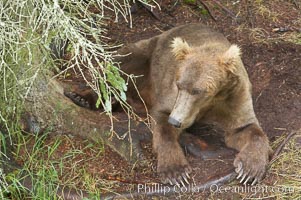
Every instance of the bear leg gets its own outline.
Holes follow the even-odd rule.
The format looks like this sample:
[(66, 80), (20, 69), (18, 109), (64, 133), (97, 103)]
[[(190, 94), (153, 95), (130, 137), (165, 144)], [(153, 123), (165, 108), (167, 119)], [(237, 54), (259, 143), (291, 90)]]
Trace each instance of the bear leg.
[(163, 117), (157, 118), (158, 120), (152, 124), (153, 134), (153, 149), (157, 156), (158, 163), (157, 164), (157, 170), (158, 174), (161, 178), (162, 183), (167, 184), (165, 183), (169, 183), (172, 185), (179, 185), (177, 186), (188, 184), (189, 174), (192, 170), (187, 160), (186, 159), (182, 149), (178, 141), (179, 134), (181, 133), (181, 130), (175, 128), (167, 123), (168, 115)]
[(234, 165), (236, 173), (238, 173), (237, 179), (240, 179), (240, 183), (244, 183), (245, 184), (252, 181), (252, 185), (253, 185), (260, 181), (264, 176), (269, 159), (269, 154), (270, 150), (269, 143), (267, 136), (257, 124), (251, 123), (227, 133), (225, 139), (226, 144), (230, 147), (235, 149), (239, 151), (234, 161)]

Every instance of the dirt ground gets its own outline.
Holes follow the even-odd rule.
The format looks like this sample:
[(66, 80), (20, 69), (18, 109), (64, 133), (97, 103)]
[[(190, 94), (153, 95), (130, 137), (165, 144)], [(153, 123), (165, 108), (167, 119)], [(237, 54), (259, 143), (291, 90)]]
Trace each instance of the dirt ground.
[[(242, 59), (249, 74), (253, 87), (254, 108), (260, 123), (272, 142), (276, 140), (279, 136), (301, 128), (301, 24), (301, 4), (296, 1), (248, 1), (244, 0), (238, 1), (219, 1), (221, 5), (216, 3), (217, 1), (198, 1), (188, 0), (184, 1), (160, 0), (161, 11), (156, 8), (152, 12), (138, 3), (132, 9), (132, 28), (122, 19), (115, 23), (114, 19), (108, 19), (107, 34), (111, 43), (128, 43), (151, 37), (171, 28), (183, 24), (199, 22), (213, 27), (223, 33), (231, 42), (239, 45), (242, 50)], [(91, 176), (102, 181), (92, 187), (99, 187), (102, 183), (103, 191), (125, 192), (137, 189), (137, 184), (156, 183), (158, 178), (154, 175), (155, 169), (155, 158), (151, 153), (150, 142), (143, 143), (143, 148), (146, 153), (146, 158), (141, 163), (129, 164), (107, 146), (104, 147), (104, 152), (99, 153), (95, 148), (84, 148), (90, 143), (77, 137), (57, 136), (62, 138), (62, 142), (53, 157), (59, 157), (72, 149), (82, 150), (86, 153), (73, 156), (69, 165), (76, 163)], [(196, 182), (206, 182), (209, 178), (221, 173), (233, 170), (232, 165), (234, 153), (230, 154), (222, 158), (205, 161), (204, 166), (198, 165), (193, 171)], [(198, 194), (188, 197), (192, 199), (205, 197)], [(71, 171), (60, 178), (63, 180), (72, 175)], [(189, 155), (190, 162), (195, 163), (197, 159)], [(78, 189), (84, 188), (79, 181), (77, 185)], [(46, 142), (50, 144), (53, 140), (51, 136)], [(201, 2), (205, 2), (209, 12)], [(274, 182), (271, 178), (265, 182)], [(202, 193), (202, 195), (208, 196), (208, 193)], [(88, 157), (89, 162), (84, 161)]]

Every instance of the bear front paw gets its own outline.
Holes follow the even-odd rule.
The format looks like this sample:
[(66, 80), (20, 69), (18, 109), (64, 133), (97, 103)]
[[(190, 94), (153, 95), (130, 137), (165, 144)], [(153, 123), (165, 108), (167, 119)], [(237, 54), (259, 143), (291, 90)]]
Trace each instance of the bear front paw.
[(258, 182), (262, 180), (266, 171), (267, 166), (268, 162), (268, 149), (267, 151), (259, 150), (250, 146), (249, 146), (245, 148), (236, 156), (236, 157), (234, 161), (235, 172), (238, 174), (237, 179), (240, 179), (240, 183), (247, 184), (247, 183), (251, 183), (251, 185), (255, 185)]
[(158, 157), (158, 162), (157, 171), (161, 181), (164, 184), (176, 185), (180, 187), (180, 185), (184, 186), (188, 184), (189, 184), (190, 175), (189, 177), (189, 175), (192, 171), (192, 169), (188, 163), (184, 155), (178, 156), (180, 155), (169, 155), (165, 156), (161, 153)]

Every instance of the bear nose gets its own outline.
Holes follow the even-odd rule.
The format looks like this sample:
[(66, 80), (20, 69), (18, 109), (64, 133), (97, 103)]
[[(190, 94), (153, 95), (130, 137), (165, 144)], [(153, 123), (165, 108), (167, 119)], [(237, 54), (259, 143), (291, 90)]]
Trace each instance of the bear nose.
[(178, 128), (182, 127), (181, 126), (181, 122), (180, 122), (177, 120), (171, 117), (169, 117), (168, 122), (169, 123), (175, 127)]

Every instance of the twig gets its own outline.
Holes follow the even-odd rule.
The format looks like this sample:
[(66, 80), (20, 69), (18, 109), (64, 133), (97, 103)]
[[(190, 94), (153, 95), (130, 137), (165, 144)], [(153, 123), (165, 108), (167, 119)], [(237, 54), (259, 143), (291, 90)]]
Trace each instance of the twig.
[(273, 155), (272, 154), (271, 162), (269, 163), (273, 163), (273, 162), (279, 155), (282, 150), (286, 144), (297, 132), (295, 131), (293, 132), (291, 132), (286, 138), (286, 139), (281, 142), (281, 143), (276, 149)]
[[(148, 11), (155, 19), (164, 24), (166, 24), (169, 28), (176, 27), (172, 24), (168, 24), (170, 23), (163, 21), (162, 17), (159, 12), (155, 12), (157, 7), (151, 6), (147, 4), (143, 3), (139, 1), (136, 2), (138, 3)], [(159, 10), (162, 10), (160, 9), (162, 8), (158, 7)]]
[(198, 1), (205, 7), (205, 8), (208, 12), (211, 18), (215, 21), (217, 21), (217, 19), (215, 18), (207, 4), (201, 0)]
[(161, 20), (159, 15), (157, 14), (159, 13), (154, 12), (154, 7), (152, 6), (150, 6), (140, 2), (141, 1), (136, 1), (141, 5), (149, 12), (153, 15), (153, 17), (160, 21)]
[(216, 0), (212, 0), (213, 2), (225, 11), (234, 19), (237, 20), (237, 16), (230, 10), (224, 6), (218, 1)]
[(255, 27), (255, 23), (254, 19), (253, 15), (254, 17), (253, 9), (254, 11), (253, 4), (250, 2), (252, 1), (247, 0), (245, 1), (244, 2), (246, 9), (247, 13), (247, 17), (246, 15), (248, 21), (251, 26), (251, 28), (254, 28)]

